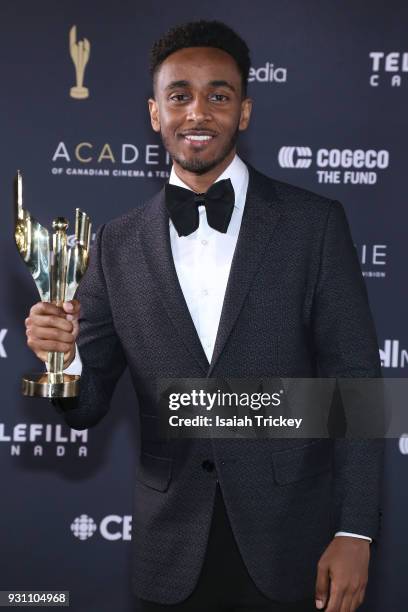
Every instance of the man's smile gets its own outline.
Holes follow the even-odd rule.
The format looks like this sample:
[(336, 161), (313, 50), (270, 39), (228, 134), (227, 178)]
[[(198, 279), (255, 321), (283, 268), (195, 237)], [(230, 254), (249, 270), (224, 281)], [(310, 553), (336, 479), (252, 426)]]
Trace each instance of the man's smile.
[(191, 130), (180, 134), (181, 139), (190, 147), (197, 149), (203, 149), (207, 147), (214, 139), (217, 135), (215, 133), (207, 130)]

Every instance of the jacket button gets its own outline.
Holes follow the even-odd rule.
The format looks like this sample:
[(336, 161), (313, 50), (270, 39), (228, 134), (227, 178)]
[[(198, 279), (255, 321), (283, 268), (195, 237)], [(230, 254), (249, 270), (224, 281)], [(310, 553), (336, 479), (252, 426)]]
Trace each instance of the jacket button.
[(212, 472), (215, 468), (215, 463), (209, 460), (204, 460), (202, 463), (202, 468), (207, 471), (210, 472)]

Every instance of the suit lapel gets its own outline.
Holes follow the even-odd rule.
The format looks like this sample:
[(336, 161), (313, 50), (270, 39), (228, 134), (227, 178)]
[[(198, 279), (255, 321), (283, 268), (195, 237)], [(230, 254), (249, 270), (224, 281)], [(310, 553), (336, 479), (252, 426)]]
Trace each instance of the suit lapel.
[(206, 375), (209, 364), (197, 333), (178, 280), (171, 250), (168, 215), (165, 206), (163, 188), (150, 202), (146, 207), (142, 224), (139, 234), (144, 257), (150, 273), (169, 317), (189, 353), (195, 360)]
[(169, 222), (164, 200), (164, 188), (155, 196), (146, 207), (139, 235), (144, 257), (150, 273), (169, 317), (186, 348), (207, 377), (211, 376), (215, 366), (220, 357), (238, 317), (266, 248), (281, 214), (278, 198), (271, 189), (272, 181), (260, 174), (247, 163), (249, 171), (249, 182), (244, 213), (231, 267), (223, 304), (221, 316), (211, 363), (209, 364), (192, 319), (178, 280), (170, 245)]
[(215, 366), (220, 357), (238, 317), (257, 270), (261, 262), (267, 245), (277, 224), (280, 214), (279, 202), (275, 193), (271, 191), (272, 181), (264, 177), (248, 164), (249, 173), (249, 182), (245, 207), (240, 230), (233, 258), (223, 304), (217, 336), (210, 366), (206, 376), (211, 376)]

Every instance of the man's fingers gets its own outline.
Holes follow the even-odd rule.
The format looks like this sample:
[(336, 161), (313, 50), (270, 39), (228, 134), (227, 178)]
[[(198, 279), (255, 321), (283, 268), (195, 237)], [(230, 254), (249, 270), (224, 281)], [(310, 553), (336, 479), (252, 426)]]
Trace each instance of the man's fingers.
[(48, 352), (57, 352), (64, 353), (64, 362), (69, 362), (75, 351), (75, 341), (79, 331), (79, 321), (78, 321), (80, 305), (78, 300), (71, 300), (73, 301), (64, 303), (63, 307), (58, 307), (54, 304), (47, 302), (39, 302), (32, 306), (29, 315), (25, 321), (27, 340), (27, 344), (37, 357), (47, 363), (48, 356)]
[(350, 611), (353, 612), (359, 608), (362, 604), (364, 600), (365, 596), (365, 586), (357, 590), (357, 591), (352, 600), (351, 605)]
[(79, 321), (78, 319), (74, 319), (72, 322), (73, 328), (72, 333), (75, 339), (76, 339), (79, 333)]
[(27, 342), (28, 346), (35, 352), (37, 356), (41, 353), (46, 352), (60, 352), (67, 353), (73, 350), (73, 343), (67, 343), (54, 340), (49, 340), (41, 339), (29, 338)]
[(316, 600), (323, 599), (319, 594), (324, 594), (325, 589), (323, 585), (324, 576), (328, 574), (330, 581), (329, 589), (330, 593), (324, 612), (354, 612), (361, 599), (361, 590), (365, 588), (367, 581), (369, 557), (369, 543), (360, 539), (341, 536), (334, 538), (319, 561), (318, 568), (318, 579), (316, 585)]
[(32, 306), (30, 310), (30, 316), (35, 315), (45, 315), (64, 316), (62, 309), (54, 304), (49, 302), (38, 302)]
[(322, 610), (326, 604), (329, 594), (330, 581), (328, 567), (323, 563), (319, 561), (317, 569), (317, 576), (315, 590), (315, 602), (316, 608)]
[(344, 596), (346, 592), (345, 588), (337, 585), (333, 582), (331, 583), (329, 600), (325, 612), (341, 612), (341, 608)]
[(73, 326), (71, 322), (60, 316), (48, 314), (49, 315), (42, 315), (34, 314), (26, 319), (26, 327), (45, 328), (55, 328), (62, 331), (68, 332), (72, 332)]
[(78, 300), (74, 299), (66, 303), (65, 301), (63, 304), (63, 310), (67, 313), (71, 315), (78, 315), (79, 313), (80, 308), (80, 304)]
[(28, 338), (32, 338), (36, 341), (47, 340), (55, 340), (61, 342), (67, 343), (72, 345), (75, 341), (75, 335), (71, 332), (65, 332), (60, 329), (45, 327), (37, 327), (33, 328), (29, 328), (25, 331)]
[(61, 317), (66, 318), (67, 314), (77, 317), (80, 311), (80, 304), (78, 300), (74, 299), (63, 303), (62, 307), (56, 306), (55, 304), (48, 302), (38, 302), (31, 307), (30, 311), (29, 316), (36, 315), (52, 315)]
[(340, 610), (340, 612), (351, 612), (352, 610), (352, 603), (353, 597), (355, 593), (353, 590), (347, 590), (343, 598), (342, 604)]

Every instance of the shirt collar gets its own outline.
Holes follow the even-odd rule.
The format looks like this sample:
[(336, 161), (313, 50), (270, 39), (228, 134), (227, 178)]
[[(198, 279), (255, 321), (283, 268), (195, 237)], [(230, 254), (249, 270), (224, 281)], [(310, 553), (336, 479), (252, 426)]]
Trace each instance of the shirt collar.
[[(221, 175), (217, 178), (215, 182), (229, 178), (233, 186), (235, 195), (235, 202), (234, 206), (240, 209), (244, 208), (249, 175), (248, 170), (246, 165), (237, 154), (236, 154), (231, 162)], [(174, 169), (174, 165), (173, 164), (170, 175), (169, 183), (175, 185), (192, 190), (177, 175)]]

